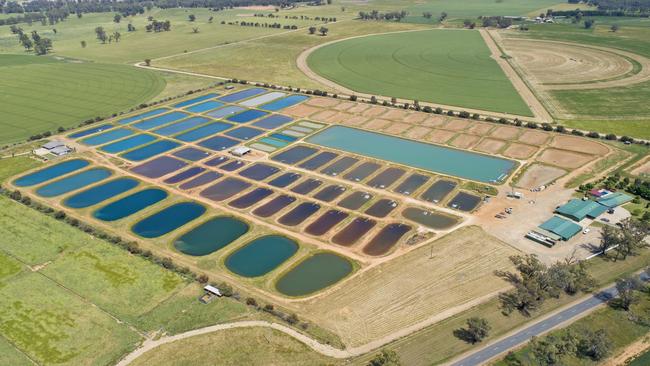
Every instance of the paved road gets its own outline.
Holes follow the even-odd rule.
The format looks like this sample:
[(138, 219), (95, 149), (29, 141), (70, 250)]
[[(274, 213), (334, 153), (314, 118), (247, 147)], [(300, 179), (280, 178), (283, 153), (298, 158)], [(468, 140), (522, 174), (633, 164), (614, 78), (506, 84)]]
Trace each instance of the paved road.
[[(538, 336), (556, 327), (562, 323), (578, 316), (608, 301), (617, 295), (616, 287), (610, 287), (581, 302), (566, 309), (544, 320), (531, 325), (512, 335), (505, 338), (462, 359), (451, 364), (453, 366), (470, 366), (481, 365), (500, 354), (504, 352), (524, 344), (529, 341), (532, 336)], [(649, 278), (644, 274), (640, 278), (647, 282)]]

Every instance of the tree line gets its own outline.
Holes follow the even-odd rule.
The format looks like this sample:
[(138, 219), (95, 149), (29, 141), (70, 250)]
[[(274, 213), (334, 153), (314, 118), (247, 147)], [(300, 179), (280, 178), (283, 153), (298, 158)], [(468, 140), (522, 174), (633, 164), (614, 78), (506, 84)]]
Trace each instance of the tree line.
[(585, 1), (577, 0), (568, 0), (568, 3), (573, 4), (583, 3), (598, 7), (598, 11), (611, 12), (638, 13), (650, 13), (650, 0), (589, 0)]
[(376, 10), (372, 10), (368, 12), (364, 11), (360, 11), (358, 14), (358, 18), (362, 20), (376, 20), (391, 21), (395, 21), (399, 22), (409, 14), (404, 10), (398, 11), (380, 12)]
[[(11, 33), (17, 35), (19, 43), (28, 51), (34, 51), (38, 55), (45, 55), (51, 51), (53, 47), (53, 43), (51, 39), (44, 37), (40, 36), (36, 30), (35, 30), (28, 34), (20, 27), (14, 25), (10, 26)], [(56, 33), (56, 30), (53, 31)]]

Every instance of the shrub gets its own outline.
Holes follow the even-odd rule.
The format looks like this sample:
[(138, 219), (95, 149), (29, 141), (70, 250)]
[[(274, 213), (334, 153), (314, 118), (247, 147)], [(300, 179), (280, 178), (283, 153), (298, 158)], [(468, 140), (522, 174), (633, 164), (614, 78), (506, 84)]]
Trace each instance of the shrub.
[(292, 325), (297, 324), (299, 320), (297, 315), (295, 313), (291, 313), (286, 319), (287, 322)]
[(351, 95), (349, 98), (350, 101), (357, 101), (357, 96), (355, 95)]
[(257, 307), (257, 302), (254, 298), (248, 297), (246, 300), (246, 304), (250, 306)]
[(455, 115), (454, 111), (450, 110), (448, 110), (447, 113), (448, 116), (453, 116), (451, 117), (455, 116)]
[(229, 297), (233, 296), (234, 292), (232, 286), (224, 282), (221, 282), (218, 287), (221, 292), (223, 296)]
[(503, 124), (507, 124), (508, 122), (508, 120), (504, 118), (500, 118), (498, 121), (498, 123)]
[(612, 133), (605, 135), (605, 139), (610, 140), (616, 140), (617, 138), (618, 137), (614, 134), (610, 134)]
[(585, 136), (592, 138), (600, 138), (600, 134), (598, 132), (592, 131), (586, 134), (588, 135)]
[(209, 282), (209, 277), (205, 274), (201, 274), (197, 277), (197, 281), (202, 284), (207, 284), (205, 283)]
[(436, 114), (442, 114), (443, 112), (442, 108), (438, 107), (434, 110), (435, 115)]
[(459, 112), (458, 116), (461, 118), (468, 118), (470, 117), (470, 113), (466, 111), (463, 111)]

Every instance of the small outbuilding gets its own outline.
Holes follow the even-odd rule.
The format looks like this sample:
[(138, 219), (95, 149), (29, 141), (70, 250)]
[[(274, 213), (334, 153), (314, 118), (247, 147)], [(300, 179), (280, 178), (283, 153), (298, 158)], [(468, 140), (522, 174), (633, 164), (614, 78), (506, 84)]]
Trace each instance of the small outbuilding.
[(565, 241), (570, 239), (581, 231), (582, 231), (582, 227), (570, 221), (565, 219), (558, 216), (554, 216), (539, 226), (539, 228), (548, 232), (555, 234)]
[(230, 151), (231, 154), (236, 156), (241, 157), (251, 152), (251, 149), (247, 147), (243, 146), (241, 146), (235, 148)]
[(205, 292), (199, 299), (202, 303), (207, 304), (211, 302), (213, 300), (218, 297), (222, 297), (223, 296), (219, 289), (211, 285), (207, 285), (203, 288)]
[(42, 145), (42, 148), (50, 151), (56, 148), (63, 147), (65, 147), (65, 143), (59, 141), (54, 140)]

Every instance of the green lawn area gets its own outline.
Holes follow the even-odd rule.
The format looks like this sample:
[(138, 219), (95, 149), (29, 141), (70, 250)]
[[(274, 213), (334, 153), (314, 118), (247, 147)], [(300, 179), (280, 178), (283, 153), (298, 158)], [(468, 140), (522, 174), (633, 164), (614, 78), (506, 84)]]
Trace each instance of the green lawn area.
[[(594, 332), (603, 329), (609, 337), (613, 354), (647, 334), (650, 328), (641, 324), (633, 322), (629, 318), (629, 313), (625, 311), (606, 307), (591, 314), (562, 329), (551, 332), (552, 335), (561, 336), (569, 331), (579, 335), (586, 331), (590, 331)], [(530, 347), (527, 346), (515, 352), (523, 366), (533, 366), (539, 364), (530, 351)], [(579, 366), (596, 365), (600, 363), (587, 358), (580, 358), (573, 356), (568, 356), (561, 359), (562, 365), (571, 366)], [(637, 314), (646, 314), (650, 309), (650, 297), (646, 294), (641, 294), (641, 302), (632, 306), (632, 311)], [(506, 366), (508, 365), (505, 361), (496, 362), (494, 366)]]
[(478, 31), (452, 30), (430, 30), (370, 36), (346, 40), (323, 47), (313, 52), (308, 59), (309, 67), (322, 76), (350, 89), (364, 93), (444, 104), (449, 105), (530, 116), (531, 112), (500, 67), (490, 56), (490, 52)]
[(0, 333), (32, 358), (43, 364), (75, 365), (86, 364), (112, 364), (124, 353), (134, 348), (139, 339), (139, 335), (100, 310), (90, 305), (75, 295), (38, 273), (26, 273), (12, 279), (0, 289)]
[(14, 347), (4, 338), (0, 335), (0, 364), (4, 365), (21, 366), (33, 366), (34, 364), (29, 358), (19, 351)]
[(337, 360), (325, 357), (313, 351), (304, 344), (285, 334), (275, 330), (266, 328), (242, 328), (216, 332), (193, 337), (163, 345), (148, 352), (136, 359), (133, 366), (151, 365), (290, 365), (336, 365), (341, 363)]
[(160, 93), (165, 85), (164, 79), (155, 73), (130, 66), (92, 63), (80, 63), (57, 60), (51, 57), (40, 57), (24, 55), (0, 55), (0, 78), (4, 81), (0, 86), (0, 94), (3, 107), (0, 113), (0, 144), (23, 140), (33, 134), (55, 130), (59, 127), (72, 127), (87, 119), (123, 111), (149, 100)]
[[(597, 131), (603, 134), (607, 134), (612, 133), (618, 135), (624, 135), (644, 139), (650, 139), (650, 112), (648, 119), (638, 120), (629, 119), (625, 120), (563, 120), (558, 123), (569, 128), (581, 129), (587, 131)], [(637, 104), (638, 108), (644, 108), (644, 106)]]

